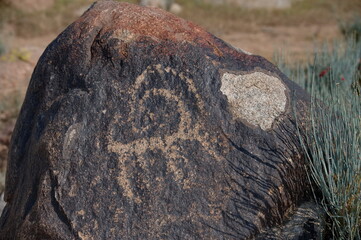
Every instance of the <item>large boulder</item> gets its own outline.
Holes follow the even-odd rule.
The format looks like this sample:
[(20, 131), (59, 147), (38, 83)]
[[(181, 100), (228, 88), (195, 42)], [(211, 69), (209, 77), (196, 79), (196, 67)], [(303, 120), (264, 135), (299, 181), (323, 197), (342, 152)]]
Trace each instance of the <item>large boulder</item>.
[(308, 95), (267, 60), (236, 49), (197, 26), (162, 10), (103, 0), (95, 4), (51, 43), (40, 59), (34, 71), (11, 142), (6, 183), (5, 199), (7, 203), (0, 220), (0, 236), (4, 239), (250, 239), (269, 228), (282, 224), (301, 203), (309, 198), (309, 187), (306, 180), (305, 161), (298, 142), (295, 114), (301, 119), (308, 106)]

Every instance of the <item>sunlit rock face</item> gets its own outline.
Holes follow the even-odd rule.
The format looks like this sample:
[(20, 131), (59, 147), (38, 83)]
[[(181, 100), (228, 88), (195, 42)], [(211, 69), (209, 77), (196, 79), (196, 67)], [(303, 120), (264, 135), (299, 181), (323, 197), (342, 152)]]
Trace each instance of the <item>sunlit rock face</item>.
[(109, 1), (102, 1), (95, 4), (51, 43), (45, 51), (34, 71), (22, 109), (11, 142), (7, 175), (5, 199), (7, 203), (0, 220), (0, 235), (7, 239), (252, 239), (268, 228), (281, 224), (306, 197), (308, 190), (304, 162), (298, 142), (295, 115), (302, 121), (302, 114), (309, 104), (305, 92), (289, 80), (273, 65), (262, 57), (248, 54), (234, 48), (195, 25), (159, 9)]

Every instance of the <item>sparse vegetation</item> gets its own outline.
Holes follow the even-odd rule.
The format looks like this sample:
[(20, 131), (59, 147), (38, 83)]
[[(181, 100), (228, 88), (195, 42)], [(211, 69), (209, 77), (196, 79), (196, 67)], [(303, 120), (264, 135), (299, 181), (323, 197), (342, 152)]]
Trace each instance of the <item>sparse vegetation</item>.
[[(310, 114), (310, 126), (300, 138), (306, 156), (310, 163), (310, 177), (316, 187), (315, 192), (318, 200), (325, 210), (329, 217), (329, 237), (333, 239), (361, 239), (361, 121), (360, 70), (358, 66), (361, 55), (361, 43), (356, 43), (353, 39), (346, 42), (345, 47), (340, 47), (340, 44), (335, 44), (331, 49), (326, 46), (315, 54), (313, 63), (293, 69), (288, 68), (282, 61), (278, 61), (281, 69), (311, 93), (312, 97), (312, 108)], [(318, 99), (324, 101), (321, 104)]]
[(354, 16), (354, 18), (350, 21), (344, 22), (340, 24), (341, 31), (346, 38), (354, 38), (356, 42), (357, 42), (361, 41), (361, 16)]
[(1, 40), (1, 35), (0, 37), (0, 56), (4, 54), (5, 52), (5, 46), (2, 39)]
[(9, 119), (13, 119), (17, 118), (22, 102), (23, 96), (18, 92), (14, 92), (13, 94), (6, 96), (4, 96), (0, 95), (0, 126), (1, 128), (1, 123), (4, 122), (8, 121)]
[(19, 60), (22, 61), (27, 62), (30, 60), (31, 54), (28, 50), (24, 49), (23, 49), (13, 48), (15, 49), (11, 49), (9, 53), (5, 54), (2, 56), (0, 56), (0, 60), (12, 62)]
[(22, 101), (22, 96), (19, 92), (14, 92), (13, 94), (6, 96), (2, 96), (0, 93), (0, 194), (4, 191), (5, 184), (5, 180), (6, 160), (8, 151), (8, 147), (10, 140), (12, 129), (16, 119), (19, 113)]

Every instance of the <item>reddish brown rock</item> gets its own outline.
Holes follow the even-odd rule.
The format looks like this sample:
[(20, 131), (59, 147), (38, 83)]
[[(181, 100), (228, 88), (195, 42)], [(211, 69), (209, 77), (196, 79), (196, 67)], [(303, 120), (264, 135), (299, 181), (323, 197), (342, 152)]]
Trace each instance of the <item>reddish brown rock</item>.
[(94, 5), (79, 19), (71, 25), (50, 44), (40, 59), (34, 71), (20, 115), (14, 131), (10, 149), (5, 198), (7, 203), (0, 220), (0, 236), (5, 239), (252, 239), (262, 231), (283, 222), (285, 215), (307, 198), (308, 187), (302, 154), (298, 141), (293, 110), (293, 103), (301, 116), (303, 107), (308, 105), (306, 93), (286, 77), (273, 65), (261, 57), (248, 54), (234, 48), (195, 25), (159, 9), (151, 9), (125, 3), (102, 1)]

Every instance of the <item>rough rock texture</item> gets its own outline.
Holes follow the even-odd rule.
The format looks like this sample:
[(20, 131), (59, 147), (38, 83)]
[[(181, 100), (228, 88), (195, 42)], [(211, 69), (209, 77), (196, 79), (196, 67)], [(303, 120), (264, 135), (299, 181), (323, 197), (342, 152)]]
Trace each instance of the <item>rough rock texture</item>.
[(299, 147), (292, 105), (296, 107), (300, 118), (308, 103), (308, 97), (305, 92), (287, 78), (273, 65), (263, 58), (237, 50), (197, 26), (162, 10), (104, 0), (96, 4), (52, 42), (41, 57), (34, 71), (22, 109), (11, 140), (5, 197), (7, 203), (0, 220), (0, 236), (4, 239), (251, 239), (267, 228), (281, 225), (288, 215), (309, 196), (303, 157)]
[(260, 126), (261, 129), (266, 130), (272, 128), (272, 125), (276, 118), (282, 114), (285, 110), (287, 101), (286, 88), (282, 81), (279, 78), (271, 76), (261, 72), (255, 72), (250, 74), (236, 75), (228, 73), (223, 74), (221, 81), (221, 92), (227, 97), (233, 116), (240, 119), (243, 119), (252, 124)]

